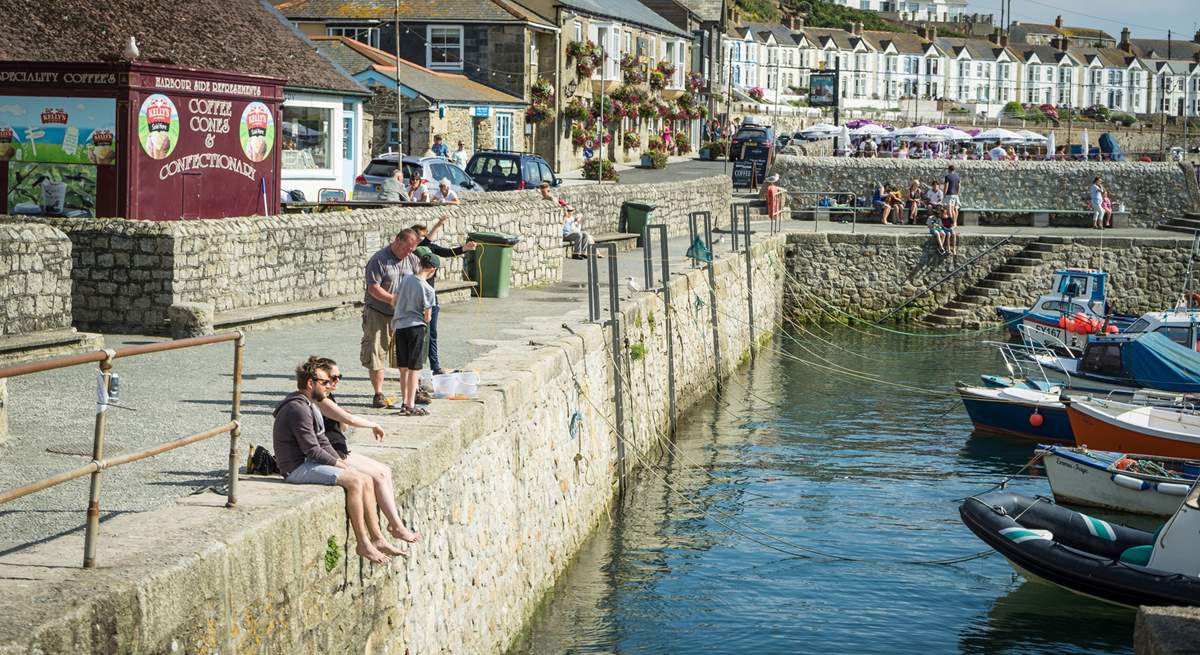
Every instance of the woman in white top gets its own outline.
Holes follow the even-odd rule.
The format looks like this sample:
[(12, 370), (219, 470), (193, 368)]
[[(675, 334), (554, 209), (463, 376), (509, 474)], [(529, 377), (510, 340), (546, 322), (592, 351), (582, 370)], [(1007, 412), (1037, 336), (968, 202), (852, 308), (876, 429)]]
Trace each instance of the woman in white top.
[(452, 204), (456, 205), (461, 204), (461, 202), (455, 191), (451, 187), (450, 181), (444, 177), (439, 183), (438, 191), (433, 195), (432, 202), (440, 204)]
[(562, 233), (564, 240), (568, 241), (573, 247), (572, 259), (585, 259), (593, 243), (593, 237), (582, 230), (582, 221), (575, 218), (574, 208), (563, 200), (559, 201), (565, 213)]

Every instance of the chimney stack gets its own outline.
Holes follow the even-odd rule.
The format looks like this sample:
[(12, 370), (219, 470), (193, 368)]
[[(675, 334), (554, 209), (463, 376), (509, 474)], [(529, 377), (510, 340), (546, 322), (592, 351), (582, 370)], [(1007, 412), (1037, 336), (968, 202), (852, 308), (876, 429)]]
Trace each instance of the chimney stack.
[(988, 38), (991, 43), (995, 45), (999, 45), (1000, 41), (1001, 33), (1001, 28), (995, 28)]
[(1195, 43), (1200, 44), (1200, 30), (1199, 30), (1194, 34), (1193, 41)]
[(1067, 52), (1069, 48), (1069, 40), (1064, 36), (1056, 37), (1057, 43), (1055, 46), (1059, 51), (1063, 52)]
[(1055, 21), (1054, 26), (1057, 28), (1061, 28), (1064, 26), (1063, 19), (1061, 15), (1057, 15)]
[(862, 21), (858, 21), (855, 25), (855, 34), (862, 37), (864, 27), (864, 23)]
[(999, 36), (999, 43), (1000, 47), (1008, 47), (1009, 41), (1009, 37), (1007, 33), (1002, 32)]
[(788, 26), (789, 30), (794, 31), (796, 30), (796, 19), (794, 15), (790, 15), (788, 18)]
[(1131, 33), (1129, 27), (1124, 27), (1121, 32), (1120, 40), (1118, 47), (1122, 50), (1128, 53), (1132, 53), (1132, 45), (1130, 39)]
[(846, 21), (844, 24), (844, 30), (850, 34), (854, 34), (855, 27), (855, 23), (852, 21)]

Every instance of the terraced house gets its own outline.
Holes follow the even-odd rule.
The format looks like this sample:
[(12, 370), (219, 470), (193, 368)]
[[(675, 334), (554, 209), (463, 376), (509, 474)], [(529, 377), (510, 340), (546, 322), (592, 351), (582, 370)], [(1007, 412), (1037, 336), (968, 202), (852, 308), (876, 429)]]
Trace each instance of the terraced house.
[(526, 0), (525, 6), (551, 22), (561, 32), (557, 51), (560, 79), (556, 110), (555, 165), (557, 170), (570, 170), (583, 166), (585, 150), (616, 162), (635, 162), (646, 149), (652, 136), (661, 136), (668, 126), (672, 135), (685, 135), (684, 141), (690, 148), (699, 138), (699, 120), (707, 110), (698, 94), (703, 88), (703, 78), (690, 76), (699, 59), (692, 55), (697, 37), (636, 0)]
[[(546, 106), (547, 99), (535, 96), (535, 82), (540, 80), (551, 88), (555, 87), (555, 56), (558, 33), (556, 26), (527, 7), (509, 0), (430, 0), (399, 3), (399, 10), (394, 0), (273, 0), (278, 10), (309, 36), (345, 36), (401, 58), (431, 71), (458, 74), (531, 104)], [(542, 137), (532, 121), (526, 122), (526, 113), (507, 106), (482, 102), (472, 106), (473, 134), (480, 135), (467, 148), (492, 147), (513, 150), (534, 150), (550, 158), (554, 139)], [(435, 102), (436, 119), (444, 119), (446, 108)], [(389, 134), (398, 134), (393, 125), (389, 126)]]

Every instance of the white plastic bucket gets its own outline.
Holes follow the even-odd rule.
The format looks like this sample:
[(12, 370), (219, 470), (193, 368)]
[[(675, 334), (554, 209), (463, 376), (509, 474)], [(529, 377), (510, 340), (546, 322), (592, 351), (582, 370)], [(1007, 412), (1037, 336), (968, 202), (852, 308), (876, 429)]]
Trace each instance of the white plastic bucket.
[(457, 385), (456, 374), (444, 374), (440, 375), (432, 375), (431, 382), (433, 389), (433, 395), (438, 398), (445, 398), (454, 394)]

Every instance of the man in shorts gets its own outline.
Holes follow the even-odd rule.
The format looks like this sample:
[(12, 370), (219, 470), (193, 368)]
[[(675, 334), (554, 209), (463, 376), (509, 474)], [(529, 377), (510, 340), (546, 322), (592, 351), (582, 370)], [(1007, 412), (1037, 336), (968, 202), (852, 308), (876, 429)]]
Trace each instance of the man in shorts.
[(274, 409), (273, 444), (277, 464), (286, 482), (294, 484), (313, 484), (342, 487), (345, 494), (346, 511), (357, 542), (356, 553), (371, 562), (382, 564), (403, 553), (390, 544), (380, 530), (372, 480), (367, 474), (350, 469), (333, 448), (325, 433), (324, 421), (317, 404), (327, 398), (329, 387), (333, 384), (332, 367), (317, 357), (310, 357), (296, 369), (297, 390), (287, 395)]
[(421, 370), (427, 355), (426, 349), (428, 326), (432, 317), (432, 310), (436, 303), (435, 291), (428, 281), (435, 273), (440, 265), (440, 257), (422, 248), (422, 253), (418, 261), (414, 274), (404, 276), (396, 288), (391, 326), (394, 331), (396, 365), (399, 370), (403, 403), (400, 414), (408, 416), (422, 416), (427, 414), (426, 410), (415, 406), (415, 399)]
[(950, 165), (947, 169), (947, 173), (944, 179), (945, 186), (944, 193), (944, 202), (948, 216), (952, 223), (956, 228), (959, 215), (961, 178), (955, 170), (955, 165)]
[(372, 406), (379, 409), (385, 406), (383, 387), (386, 367), (390, 365), (393, 346), (393, 333), (391, 322), (395, 297), (394, 292), (402, 277), (414, 272), (418, 263), (417, 257), (412, 254), (419, 241), (418, 235), (412, 229), (406, 229), (397, 234), (392, 243), (375, 253), (366, 265), (364, 303), (362, 318), (362, 337), (360, 349), (360, 362), (369, 372), (369, 377), (374, 393)]

